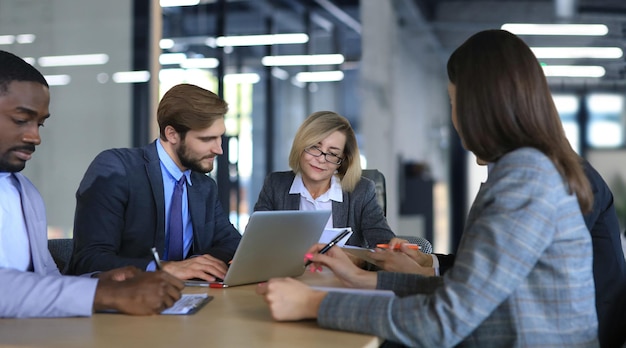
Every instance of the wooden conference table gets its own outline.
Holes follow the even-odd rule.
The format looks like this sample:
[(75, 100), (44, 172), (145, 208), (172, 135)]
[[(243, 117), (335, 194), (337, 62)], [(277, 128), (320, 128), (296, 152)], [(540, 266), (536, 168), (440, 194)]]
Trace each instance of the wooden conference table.
[[(212, 289), (196, 287), (185, 288), (185, 293), (207, 293), (215, 298), (193, 315), (164, 315), (144, 317), (137, 317), (119, 314), (95, 314), (89, 318), (19, 319), (0, 319), (0, 347), (199, 347), (203, 346), (224, 347), (378, 347), (381, 342), (376, 336), (365, 335), (319, 328), (314, 321), (286, 322), (275, 322), (271, 317), (268, 307), (263, 298), (255, 293), (256, 284), (219, 289)], [(306, 272), (300, 279), (309, 284), (321, 286), (341, 286), (331, 272), (316, 273)]]

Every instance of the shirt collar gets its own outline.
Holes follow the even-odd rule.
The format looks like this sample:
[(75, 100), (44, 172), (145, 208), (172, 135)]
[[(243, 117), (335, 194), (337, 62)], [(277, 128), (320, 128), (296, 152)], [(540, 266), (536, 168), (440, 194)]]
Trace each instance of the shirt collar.
[(191, 186), (192, 184), (190, 175), (192, 170), (181, 171), (166, 151), (161, 143), (161, 139), (158, 139), (156, 142), (157, 151), (160, 161), (167, 172), (175, 181), (178, 181), (182, 175), (186, 175), (187, 183)]
[[(343, 202), (343, 193), (340, 182), (339, 178), (335, 174), (331, 178), (331, 185), (329, 190), (316, 199), (320, 201), (325, 201), (332, 200), (338, 202)], [(289, 191), (290, 194), (299, 194), (303, 196), (310, 197), (310, 194), (304, 185), (301, 174), (299, 172), (295, 177)]]

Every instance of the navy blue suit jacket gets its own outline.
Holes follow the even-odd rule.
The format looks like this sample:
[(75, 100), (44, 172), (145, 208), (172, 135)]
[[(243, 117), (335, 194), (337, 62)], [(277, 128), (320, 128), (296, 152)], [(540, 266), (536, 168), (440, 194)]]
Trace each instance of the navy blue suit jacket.
[[(74, 225), (74, 250), (69, 267), (70, 274), (80, 274), (96, 271), (104, 271), (123, 266), (132, 265), (144, 270), (152, 259), (150, 248), (155, 247), (163, 254), (165, 242), (165, 204), (163, 182), (160, 164), (155, 142), (141, 148), (107, 150), (97, 156), (87, 170), (76, 194), (77, 202)], [(228, 216), (223, 210), (217, 196), (217, 186), (214, 180), (202, 173), (192, 171), (191, 176), (192, 185), (187, 187), (190, 214), (193, 228), (193, 239), (192, 248), (188, 256), (194, 255), (209, 254), (225, 262), (231, 260), (241, 238), (240, 234), (230, 222)]]

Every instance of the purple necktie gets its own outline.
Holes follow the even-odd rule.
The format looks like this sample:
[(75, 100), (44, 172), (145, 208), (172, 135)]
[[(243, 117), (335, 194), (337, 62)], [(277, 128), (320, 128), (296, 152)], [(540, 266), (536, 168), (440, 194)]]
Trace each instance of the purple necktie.
[(171, 204), (169, 224), (168, 258), (171, 261), (179, 261), (183, 259), (183, 229), (182, 206), (183, 188), (186, 183), (186, 178), (184, 174), (176, 183), (173, 192)]

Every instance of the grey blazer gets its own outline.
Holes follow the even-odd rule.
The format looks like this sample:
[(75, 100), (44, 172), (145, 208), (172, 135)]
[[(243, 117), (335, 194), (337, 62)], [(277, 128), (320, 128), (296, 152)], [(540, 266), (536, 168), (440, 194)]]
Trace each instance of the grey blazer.
[[(5, 268), (0, 268), (0, 318), (48, 317), (87, 316), (92, 314), (93, 301), (97, 284), (97, 279), (82, 277), (61, 276), (48, 250), (47, 243), (47, 227), (44, 203), (39, 193), (33, 184), (23, 175), (15, 173), (20, 185), (21, 201), (30, 247), (33, 271), (26, 272)], [(0, 233), (13, 233), (5, 230), (0, 225)]]
[[(380, 243), (386, 243), (395, 236), (388, 224), (381, 208), (377, 202), (374, 182), (369, 179), (362, 177), (352, 192), (343, 192), (343, 202), (332, 202), (333, 227), (337, 228), (346, 227), (351, 227), (354, 233), (345, 244), (371, 248)], [(281, 210), (298, 210), (300, 203), (300, 194), (288, 194), (296, 173), (289, 171), (272, 173), (267, 176), (254, 209), (256, 211)]]
[(413, 347), (449, 347), (453, 346), (494, 347), (546, 346), (565, 347), (598, 347), (597, 325), (592, 267), (592, 243), (575, 196), (568, 193), (561, 176), (547, 157), (536, 149), (524, 148), (510, 152), (498, 160), (478, 193), (470, 211), (454, 265), (443, 277), (422, 277), (418, 275), (384, 272), (378, 272), (378, 288), (394, 290), (399, 297), (369, 296), (330, 292), (323, 300), (318, 311), (318, 323), (321, 327), (367, 333)]

